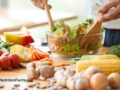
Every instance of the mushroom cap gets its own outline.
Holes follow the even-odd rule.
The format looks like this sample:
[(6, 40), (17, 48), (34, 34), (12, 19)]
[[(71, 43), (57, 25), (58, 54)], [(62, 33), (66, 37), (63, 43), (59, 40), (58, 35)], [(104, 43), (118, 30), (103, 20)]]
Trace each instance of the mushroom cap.
[(40, 72), (41, 76), (46, 77), (44, 78), (49, 78), (53, 77), (55, 72), (54, 73), (54, 68), (48, 65), (44, 65), (40, 68)]

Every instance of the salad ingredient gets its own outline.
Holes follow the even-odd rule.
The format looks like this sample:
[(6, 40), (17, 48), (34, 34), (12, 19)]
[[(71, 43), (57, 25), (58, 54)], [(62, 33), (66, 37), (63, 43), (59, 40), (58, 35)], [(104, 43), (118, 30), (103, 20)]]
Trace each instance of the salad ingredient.
[(0, 50), (0, 56), (4, 53), (2, 52), (4, 51)]
[(27, 30), (26, 29), (28, 28), (25, 28), (24, 33), (23, 31), (15, 32), (4, 32), (4, 35), (7, 42), (11, 42), (15, 44), (25, 45), (23, 46), (28, 45), (29, 45), (29, 44), (34, 42), (34, 40), (30, 34), (31, 33)]
[(11, 63), (8, 57), (6, 56), (1, 56), (0, 59), (0, 68), (3, 70), (7, 70), (11, 65)]
[(108, 79), (110, 86), (114, 89), (120, 88), (120, 74), (116, 73), (111, 73), (108, 77)]
[[(93, 51), (93, 52), (97, 50), (101, 47), (101, 39), (99, 39), (95, 46), (90, 49), (92, 50), (88, 50), (85, 48), (81, 48), (80, 46), (80, 42), (83, 37), (85, 34), (89, 29), (93, 23), (93, 19), (89, 19), (84, 22), (84, 23), (76, 25), (72, 27), (70, 27), (64, 23), (65, 22), (60, 20), (55, 23), (55, 27), (53, 31), (51, 32), (52, 36), (49, 36), (48, 34), (48, 42), (50, 49), (53, 53), (56, 53), (67, 56), (81, 56), (85, 54), (87, 54), (90, 52), (88, 51)], [(101, 37), (101, 35), (98, 36)]]
[(76, 90), (86, 90), (90, 87), (89, 82), (87, 79), (83, 78), (78, 78), (75, 83), (76, 83), (75, 88), (76, 86)]
[(8, 58), (9, 54), (10, 53), (3, 53), (2, 56), (7, 56)]
[(56, 67), (65, 66), (71, 65), (70, 64), (63, 61), (54, 61), (52, 65), (52, 66)]
[[(79, 61), (77, 62), (76, 65), (77, 72), (80, 72), (87, 69), (88, 67), (92, 66), (96, 66), (102, 69), (105, 74), (108, 75), (113, 72), (117, 72), (120, 73), (120, 60), (113, 60), (109, 59), (111, 60), (93, 60)], [(114, 68), (113, 69), (113, 67), (114, 67)]]
[(67, 81), (67, 88), (70, 90), (88, 90), (89, 86), (90, 88), (88, 80), (84, 78), (82, 78), (80, 77), (75, 79), (74, 77), (70, 77)]
[(0, 41), (0, 50), (1, 50), (5, 53), (9, 53), (11, 46), (15, 45), (13, 43), (5, 42), (1, 40)]
[(34, 79), (35, 77), (35, 64), (32, 62), (28, 64), (26, 68), (27, 72), (27, 78), (30, 79)]
[(75, 73), (74, 77), (75, 79), (79, 78), (83, 78), (84, 76), (85, 71), (83, 71)]
[(110, 54), (115, 55), (119, 57), (120, 57), (120, 45), (114, 45), (116, 46), (112, 46), (108, 52), (105, 54)]
[(77, 61), (74, 59), (70, 60), (67, 62), (74, 64), (76, 64)]
[(75, 90), (75, 81), (73, 77), (70, 77), (67, 82), (67, 85), (68, 89), (73, 90)]
[(10, 54), (8, 57), (11, 62), (11, 66), (14, 68), (17, 68), (20, 64), (20, 59), (18, 55), (16, 54)]
[(57, 83), (57, 85), (59, 85), (63, 87), (66, 87), (67, 82), (68, 78), (74, 75), (74, 72), (68, 69), (66, 70), (61, 69), (61, 70), (56, 71), (55, 75), (54, 76), (55, 79)]
[(108, 85), (109, 85), (108, 82), (107, 77), (102, 73), (96, 73), (96, 74), (92, 76), (90, 81), (92, 89), (97, 90), (106, 90)]
[(62, 61), (52, 61), (52, 60), (48, 58), (43, 58), (45, 59), (40, 60), (40, 62), (43, 62), (49, 65), (52, 65), (54, 67), (66, 66), (71, 65), (69, 63)]
[[(37, 78), (41, 79), (41, 77), (46, 79), (49, 78), (50, 78), (54, 76), (54, 72), (55, 72), (53, 67), (48, 65), (47, 64), (42, 62), (41, 62), (36, 61), (32, 62), (27, 65), (26, 69), (28, 73), (27, 74), (28, 78), (32, 79), (36, 79)], [(29, 71), (32, 70), (31, 72)], [(29, 72), (30, 72), (30, 73), (29, 74)]]
[(88, 68), (84, 73), (84, 77), (88, 79), (89, 81), (93, 75), (97, 73), (103, 73), (101, 69), (95, 66), (92, 66)]
[(45, 65), (40, 68), (40, 72), (41, 76), (45, 77), (46, 78), (50, 78), (54, 76), (54, 68), (50, 66), (46, 65)]
[(17, 54), (19, 57), (21, 62), (30, 62), (31, 60), (31, 55), (32, 57), (31, 50), (30, 49), (21, 45), (13, 45), (10, 49), (10, 53), (13, 54)]
[(39, 60), (46, 58), (50, 57), (49, 56), (49, 53), (44, 52), (38, 49), (33, 47), (34, 46), (30, 46), (30, 49), (32, 53), (32, 59), (31, 57), (32, 61)]
[(115, 55), (99, 55), (101, 56), (97, 56), (91, 59), (94, 60), (108, 60), (110, 59), (114, 60), (118, 59), (119, 61), (119, 59), (120, 58)]
[(85, 60), (90, 60), (95, 57), (99, 55), (83, 55), (80, 60), (84, 61)]

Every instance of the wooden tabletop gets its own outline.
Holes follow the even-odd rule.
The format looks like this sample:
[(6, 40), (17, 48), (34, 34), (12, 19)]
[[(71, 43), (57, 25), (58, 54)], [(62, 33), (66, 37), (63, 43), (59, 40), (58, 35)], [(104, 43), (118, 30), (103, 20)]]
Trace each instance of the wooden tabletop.
[[(20, 84), (20, 90), (24, 90), (24, 88), (26, 88), (28, 84), (32, 83), (31, 82), (17, 81), (1, 81), (3, 79), (8, 79), (15, 80), (13, 79), (20, 80), (22, 79), (27, 80), (26, 69), (24, 68), (17, 68), (19, 69), (15, 69), (4, 71), (0, 71), (0, 81), (0, 85), (4, 84), (5, 86), (5, 88), (4, 89), (0, 89), (1, 90), (10, 90), (15, 83), (19, 84), (18, 83)], [(110, 49), (106, 48), (101, 48), (101, 51), (100, 49), (99, 54), (103, 54), (108, 50)], [(38, 82), (42, 84), (47, 84), (47, 81), (34, 80), (34, 82), (37, 82), (38, 84)], [(69, 66), (68, 67), (68, 68), (75, 69), (75, 65), (71, 65)], [(58, 57), (54, 57), (54, 59), (59, 60), (64, 60), (62, 58)], [(37, 89), (35, 87), (30, 90), (39, 90)]]

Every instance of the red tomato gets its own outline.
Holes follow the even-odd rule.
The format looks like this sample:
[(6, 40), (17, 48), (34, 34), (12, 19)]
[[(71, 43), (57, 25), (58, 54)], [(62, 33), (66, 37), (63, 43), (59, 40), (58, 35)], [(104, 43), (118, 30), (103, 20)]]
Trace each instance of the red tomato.
[(14, 68), (17, 68), (20, 64), (20, 59), (18, 55), (16, 54), (10, 54), (8, 57), (11, 62), (11, 66)]
[(2, 52), (4, 51), (0, 50), (0, 56), (4, 53)]
[(9, 53), (3, 53), (2, 56), (9, 56)]
[(7, 70), (11, 65), (9, 58), (6, 56), (1, 56), (0, 59), (0, 66), (2, 70)]

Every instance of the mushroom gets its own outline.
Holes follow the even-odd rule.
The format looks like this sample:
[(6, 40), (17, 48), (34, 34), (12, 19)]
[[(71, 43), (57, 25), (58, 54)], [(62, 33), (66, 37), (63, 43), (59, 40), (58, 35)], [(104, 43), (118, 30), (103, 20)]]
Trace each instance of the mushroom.
[(44, 65), (40, 68), (40, 72), (41, 76), (42, 76), (46, 78), (50, 78), (54, 76), (54, 68), (48, 65)]
[(34, 79), (35, 77), (35, 64), (33, 63), (29, 63), (26, 68), (27, 72), (27, 78), (30, 79)]

